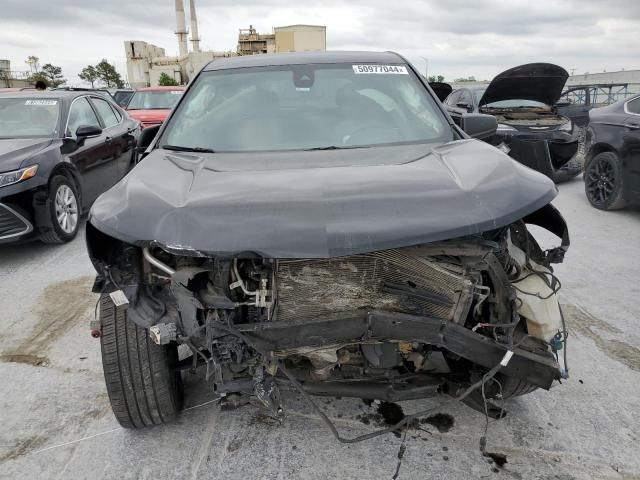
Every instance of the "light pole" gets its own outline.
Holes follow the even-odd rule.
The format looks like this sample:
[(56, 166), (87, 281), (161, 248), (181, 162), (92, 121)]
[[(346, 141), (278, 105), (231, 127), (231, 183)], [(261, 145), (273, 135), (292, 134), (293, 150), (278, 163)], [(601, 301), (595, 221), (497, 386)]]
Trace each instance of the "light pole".
[(425, 78), (428, 78), (428, 58), (424, 56), (420, 56), (425, 62)]

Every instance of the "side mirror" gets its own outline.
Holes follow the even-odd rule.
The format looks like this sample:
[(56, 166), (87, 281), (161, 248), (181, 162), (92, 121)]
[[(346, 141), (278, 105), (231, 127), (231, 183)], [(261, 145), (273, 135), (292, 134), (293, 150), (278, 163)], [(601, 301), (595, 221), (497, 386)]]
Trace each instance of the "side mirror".
[(96, 125), (82, 125), (77, 128), (75, 133), (78, 140), (85, 138), (93, 137), (98, 136), (102, 134), (102, 128)]
[(160, 129), (161, 125), (157, 125), (143, 129), (138, 139), (136, 147), (136, 152), (139, 154), (143, 154), (152, 142), (155, 137)]
[(485, 114), (466, 114), (461, 116), (460, 126), (465, 133), (474, 138), (483, 139), (494, 135), (498, 127), (498, 123), (495, 117)]

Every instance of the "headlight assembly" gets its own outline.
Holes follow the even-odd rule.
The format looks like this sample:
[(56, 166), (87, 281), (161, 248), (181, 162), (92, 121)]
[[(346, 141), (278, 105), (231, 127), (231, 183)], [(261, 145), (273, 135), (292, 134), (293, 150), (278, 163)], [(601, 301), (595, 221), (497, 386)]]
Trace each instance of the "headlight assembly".
[(573, 129), (572, 121), (567, 121), (567, 122), (562, 124), (558, 129), (560, 131), (562, 131), (571, 132)]
[(26, 180), (35, 176), (39, 165), (33, 165), (28, 167), (18, 170), (2, 173), (0, 173), (0, 187), (6, 186), (20, 182)]

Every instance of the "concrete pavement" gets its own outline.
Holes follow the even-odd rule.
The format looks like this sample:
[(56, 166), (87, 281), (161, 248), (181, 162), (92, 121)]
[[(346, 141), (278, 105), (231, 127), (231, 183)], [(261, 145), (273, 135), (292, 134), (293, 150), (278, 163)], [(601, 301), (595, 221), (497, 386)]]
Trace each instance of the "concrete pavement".
[[(112, 416), (102, 376), (99, 342), (89, 336), (88, 324), (97, 299), (90, 291), (93, 272), (85, 251), (83, 234), (72, 243), (58, 247), (34, 243), (0, 248), (0, 478), (18, 479), (185, 478), (264, 479), (391, 478), (395, 471), (400, 440), (391, 434), (355, 445), (338, 445), (326, 427), (295, 393), (284, 394), (287, 418), (281, 426), (264, 419), (253, 405), (230, 411), (221, 411), (199, 379), (187, 375), (187, 408), (177, 423), (144, 431), (122, 430)], [(640, 211), (599, 212), (588, 205), (580, 178), (560, 187), (561, 192), (555, 203), (569, 223), (573, 243), (564, 263), (556, 271), (563, 283), (562, 296), (570, 322), (569, 355), (571, 379), (549, 392), (542, 391), (508, 402), (509, 416), (489, 425), (488, 450), (505, 454), (508, 461), (501, 469), (481, 455), (478, 447), (486, 419), (481, 415), (445, 397), (401, 403), (406, 414), (432, 406), (434, 413), (451, 414), (455, 424), (445, 433), (426, 423), (421, 430), (410, 430), (399, 479), (431, 478), (602, 479), (640, 478), (640, 336), (638, 329), (640, 318)], [(376, 409), (354, 399), (318, 400), (345, 437), (370, 432), (377, 426), (361, 422)], [(545, 244), (550, 236), (539, 233)]]

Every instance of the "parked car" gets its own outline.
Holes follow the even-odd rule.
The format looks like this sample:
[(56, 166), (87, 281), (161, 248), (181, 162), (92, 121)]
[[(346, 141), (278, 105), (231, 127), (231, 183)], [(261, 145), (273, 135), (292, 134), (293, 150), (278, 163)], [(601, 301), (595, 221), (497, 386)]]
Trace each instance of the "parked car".
[(615, 102), (620, 95), (624, 95), (629, 84), (622, 83), (616, 84), (604, 84), (582, 85), (571, 87), (564, 91), (555, 106), (559, 114), (571, 119), (574, 125), (580, 127), (584, 127), (588, 124), (589, 118), (589, 112), (591, 109), (607, 105)]
[[(479, 410), (502, 416), (490, 399), (504, 399), (548, 387), (565, 375), (554, 354), (563, 343), (565, 329), (555, 294), (559, 285), (551, 273), (551, 263), (561, 262), (570, 242), (566, 224), (551, 202), (558, 193), (552, 181), (470, 135), (489, 135), (498, 127), (494, 116), (469, 113), (457, 127), (425, 81), (403, 57), (389, 52), (309, 52), (238, 57), (213, 61), (200, 72), (163, 126), (145, 130), (139, 144), (148, 153), (130, 174), (95, 201), (86, 230), (89, 255), (97, 271), (94, 291), (101, 293), (98, 320), (91, 325), (93, 336), (100, 337), (105, 380), (114, 414), (123, 427), (138, 428), (172, 421), (182, 408), (182, 370), (202, 367), (216, 394), (253, 396), (276, 418), (283, 414), (278, 387), (287, 384), (313, 402), (309, 394), (396, 400), (420, 398), (445, 392)], [(525, 225), (535, 224), (561, 237), (560, 246), (543, 252)], [(177, 350), (180, 344), (193, 356), (179, 360)]]
[(125, 175), (133, 161), (139, 126), (125, 112), (104, 96), (90, 92), (61, 90), (44, 92), (20, 92), (0, 93), (0, 244), (36, 236), (46, 243), (61, 243), (73, 239), (78, 231), (80, 216), (100, 194), (108, 189)]
[(51, 88), (50, 91), (59, 91), (82, 92), (90, 92), (94, 94), (98, 94), (103, 96), (111, 100), (113, 99), (109, 91), (105, 88), (76, 87), (66, 86), (61, 86), (59, 87)]
[(604, 210), (620, 209), (627, 205), (640, 203), (640, 94), (608, 106), (594, 109), (589, 112), (590, 121), (586, 133), (586, 146), (587, 152), (584, 175), (586, 196), (592, 206)]
[(564, 69), (556, 65), (545, 63), (533, 63), (512, 68), (496, 76), (488, 86), (480, 86), (456, 89), (447, 98), (445, 103), (454, 119), (459, 119), (462, 115), (472, 112), (489, 114), (495, 116), (498, 122), (498, 129), (495, 135), (487, 138), (488, 142), (499, 148), (516, 160), (546, 175), (557, 183), (573, 178), (582, 172), (582, 166), (576, 157), (578, 146), (578, 137), (574, 134), (571, 120), (557, 113), (553, 106), (560, 96), (569, 74)]
[(127, 89), (118, 89), (110, 88), (108, 90), (111, 95), (116, 103), (122, 108), (126, 108), (129, 102), (133, 96), (135, 92), (134, 90), (129, 88)]
[(169, 114), (171, 110), (179, 100), (184, 91), (184, 87), (175, 87), (149, 87), (136, 90), (126, 107), (131, 117), (139, 121), (144, 128), (162, 124)]

